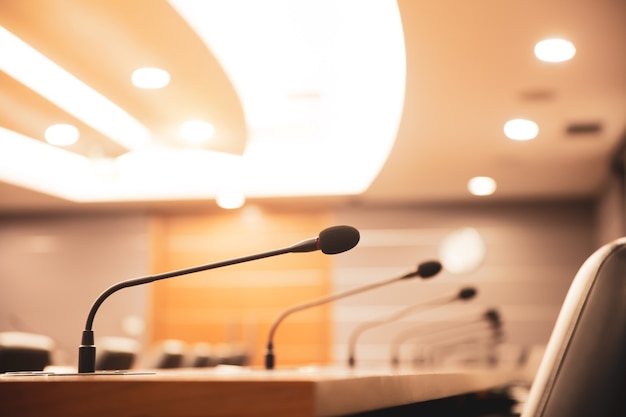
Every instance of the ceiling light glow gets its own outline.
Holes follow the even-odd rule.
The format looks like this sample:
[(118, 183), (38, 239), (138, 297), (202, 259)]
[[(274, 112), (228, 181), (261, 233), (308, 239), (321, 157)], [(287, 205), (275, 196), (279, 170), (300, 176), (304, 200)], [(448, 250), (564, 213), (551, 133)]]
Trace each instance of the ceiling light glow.
[(73, 144), (77, 142), (79, 138), (80, 134), (78, 129), (74, 125), (66, 124), (56, 124), (48, 127), (45, 132), (44, 136), (47, 142), (52, 145), (61, 146), (68, 146)]
[(183, 139), (189, 143), (196, 144), (201, 144), (207, 142), (214, 137), (215, 129), (213, 125), (207, 122), (203, 121), (187, 121), (182, 124), (180, 128), (180, 132)]
[[(396, 137), (403, 109), (406, 74), (406, 51), (399, 9), (395, 2), (330, 1), (268, 2), (247, 2), (248, 12), (243, 17), (237, 2), (191, 2), (183, 0), (168, 0), (171, 4), (200, 36), (226, 71), (241, 101), (249, 134), (243, 160), (245, 180), (240, 185), (247, 196), (264, 197), (353, 194), (364, 192), (376, 177), (390, 153)], [(307, 92), (306, 111), (294, 111), (294, 92)], [(367, 86), (368, 100), (363, 100), (363, 86)], [(377, 31), (371, 31), (371, 22), (376, 22)], [(320, 169), (318, 160), (324, 160), (324, 169)], [(359, 19), (354, 19), (354, 12), (359, 9)], [(254, 36), (241, 36), (242, 33), (254, 33)]]
[(93, 172), (88, 158), (58, 147), (50, 146), (43, 142), (0, 127), (0, 155), (9, 155), (0, 165), (0, 177), (4, 181), (40, 192), (57, 196), (72, 201), (79, 201), (81, 196), (94, 189), (93, 179)]
[(529, 120), (521, 119), (512, 119), (505, 123), (504, 128), (504, 132), (507, 137), (513, 140), (521, 141), (534, 139), (538, 135), (539, 129), (538, 125), (534, 122)]
[(131, 78), (133, 85), (139, 88), (150, 89), (157, 89), (162, 88), (168, 85), (170, 81), (170, 73), (160, 68), (146, 67), (144, 68), (140, 68), (134, 71)]
[(471, 179), (468, 183), (468, 189), (471, 194), (478, 196), (485, 196), (490, 195), (494, 193), (496, 189), (496, 183), (494, 179), (490, 177), (480, 176)]
[(7, 74), (83, 122), (107, 136), (127, 149), (137, 149), (150, 143), (150, 133), (146, 128), (118, 106), (72, 75), (5, 29), (0, 26), (0, 54), (3, 58), (0, 62), (0, 70)]
[[(88, 125), (105, 134), (131, 151), (111, 161), (113, 175), (103, 175), (89, 159), (31, 138), (16, 143), (11, 133), (0, 131), (0, 153), (13, 160), (0, 166), (0, 180), (77, 202), (103, 202), (214, 199), (222, 189), (241, 190), (247, 198), (329, 195), (355, 195), (366, 190), (383, 166), (395, 141), (403, 109), (406, 77), (406, 52), (399, 8), (395, 2), (328, 1), (276, 2), (251, 2), (246, 6), (255, 9), (244, 17), (237, 2), (190, 2), (182, 0), (168, 1), (188, 21), (211, 50), (228, 75), (242, 103), (248, 135), (247, 146), (242, 156), (209, 151), (197, 145), (183, 149), (150, 143), (150, 132), (122, 109), (14, 36), (0, 26), (0, 55), (8, 58), (0, 60), (0, 69)], [(294, 92), (312, 92), (314, 99), (294, 110)], [(369, 100), (362, 100), (365, 84)], [(360, 19), (354, 19), (354, 9), (359, 9)], [(377, 31), (371, 31), (371, 23), (376, 21)], [(46, 167), (33, 171), (32, 166)]]
[(465, 227), (451, 232), (443, 239), (439, 246), (439, 258), (447, 271), (454, 274), (460, 274), (472, 272), (477, 269), (484, 259), (486, 250), (485, 243), (480, 234), (475, 228), (469, 227)]
[(561, 62), (569, 60), (573, 58), (576, 52), (575, 46), (569, 41), (557, 38), (546, 39), (539, 42), (535, 45), (534, 52), (536, 57), (541, 60), (547, 62)]
[(219, 207), (226, 209), (235, 209), (239, 208), (243, 206), (245, 202), (245, 198), (244, 194), (238, 191), (234, 190), (229, 190), (227, 191), (223, 191), (217, 194), (216, 198), (216, 202)]

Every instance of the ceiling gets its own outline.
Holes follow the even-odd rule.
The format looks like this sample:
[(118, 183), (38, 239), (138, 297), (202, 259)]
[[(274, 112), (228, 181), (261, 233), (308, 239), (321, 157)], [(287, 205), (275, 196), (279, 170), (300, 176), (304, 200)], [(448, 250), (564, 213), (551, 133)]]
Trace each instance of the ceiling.
[[(345, 200), (379, 204), (588, 198), (599, 191), (608, 174), (610, 162), (626, 135), (626, 3), (622, 0), (551, 0), (502, 1), (498, 0), (399, 0), (398, 4), (404, 37), (406, 71), (400, 116), (392, 134), (396, 138), (382, 169), (361, 194), (297, 195), (292, 200)], [(209, 150), (239, 156), (250, 146), (252, 134), (258, 134), (259, 125), (253, 125), (230, 74), (171, 3), (163, 1), (3, 0), (0, 4), (0, 25), (127, 111), (167, 147), (178, 147), (173, 129), (183, 118), (209, 116), (217, 132)], [(115, 158), (129, 150), (112, 138), (114, 125), (97, 128), (44, 98), (0, 70), (0, 126), (43, 143), (43, 130), (57, 119), (79, 126), (81, 140), (66, 150), (90, 158)], [(0, 212), (176, 205), (207, 205), (207, 198), (179, 198), (177, 202), (141, 201), (76, 202), (50, 195), (24, 183), (13, 184), (7, 175), (0, 177)], [(578, 50), (572, 61), (551, 64), (537, 60), (532, 53), (536, 41), (555, 36), (571, 40)], [(173, 80), (166, 89), (145, 92), (124, 81), (134, 69), (147, 63), (169, 69)], [(511, 141), (504, 136), (503, 124), (513, 118), (528, 118), (539, 124), (539, 135), (532, 141)], [(492, 176), (498, 183), (497, 193), (483, 198), (469, 195), (466, 182), (474, 176)], [(311, 88), (293, 91), (291, 100), (316, 100), (318, 92)], [(243, 17), (239, 25), (256, 16), (246, 8), (254, 3), (234, 2)], [(288, 119), (277, 131), (286, 150), (291, 126)], [(310, 27), (326, 31), (324, 18), (312, 13)], [(289, 196), (258, 195), (258, 200), (289, 201)], [(379, 51), (372, 38), (362, 39), (359, 47)], [(0, 164), (16, 163), (14, 156), (0, 153)], [(363, 17), (357, 5), (348, 14), (356, 22)], [(375, 20), (366, 22), (370, 34), (379, 35)], [(37, 171), (37, 161), (22, 161), (28, 170)], [(363, 85), (360, 101), (367, 101), (370, 86)], [(287, 2), (264, 0), (269, 7), (280, 7)], [(248, 37), (260, 36), (259, 26), (251, 27)], [(326, 160), (314, 160), (320, 172), (325, 170)], [(360, 121), (365, 126), (373, 119), (365, 113)], [(385, 91), (386, 80), (375, 80), (379, 89)], [(360, 155), (359, 145), (350, 149), (355, 159)], [(388, 103), (379, 99), (375, 105), (382, 110)], [(341, 176), (350, 177), (349, 168)]]

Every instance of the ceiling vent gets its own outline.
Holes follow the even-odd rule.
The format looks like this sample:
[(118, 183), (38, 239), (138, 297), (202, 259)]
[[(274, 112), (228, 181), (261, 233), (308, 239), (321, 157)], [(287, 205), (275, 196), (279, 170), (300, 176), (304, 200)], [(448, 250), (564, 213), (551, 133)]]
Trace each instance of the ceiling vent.
[(582, 122), (578, 123), (572, 123), (566, 126), (566, 133), (571, 136), (577, 136), (575, 137), (593, 135), (600, 133), (602, 129), (602, 125), (597, 122)]

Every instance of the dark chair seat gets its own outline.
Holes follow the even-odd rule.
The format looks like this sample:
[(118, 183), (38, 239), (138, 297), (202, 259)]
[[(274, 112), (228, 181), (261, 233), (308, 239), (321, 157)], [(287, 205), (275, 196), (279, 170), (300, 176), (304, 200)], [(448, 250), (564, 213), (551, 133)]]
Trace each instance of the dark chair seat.
[(626, 378), (626, 238), (621, 238), (602, 247), (592, 254), (581, 267), (574, 279), (568, 292), (531, 388), (528, 400), (524, 407), (522, 417), (601, 417), (626, 415), (626, 393), (624, 389)]

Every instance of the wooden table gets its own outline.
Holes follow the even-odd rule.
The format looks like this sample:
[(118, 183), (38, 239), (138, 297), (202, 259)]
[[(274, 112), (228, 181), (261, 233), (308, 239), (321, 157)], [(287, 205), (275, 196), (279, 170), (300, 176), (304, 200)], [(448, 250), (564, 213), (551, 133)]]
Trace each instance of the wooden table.
[(504, 385), (516, 379), (510, 370), (464, 370), (456, 371), (408, 372), (385, 370), (357, 370), (315, 367), (269, 370), (221, 366), (216, 368), (198, 369), (159, 370), (149, 374), (104, 375), (0, 375), (0, 416), (7, 417), (49, 416), (132, 417), (245, 417), (249, 416), (260, 417), (302, 416), (321, 417), (338, 416), (482, 391)]

